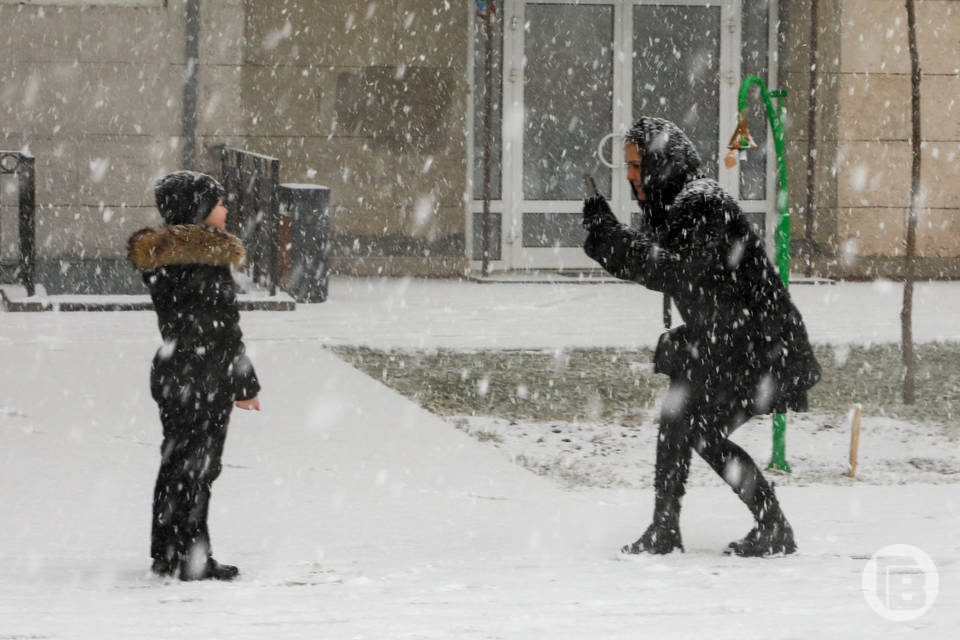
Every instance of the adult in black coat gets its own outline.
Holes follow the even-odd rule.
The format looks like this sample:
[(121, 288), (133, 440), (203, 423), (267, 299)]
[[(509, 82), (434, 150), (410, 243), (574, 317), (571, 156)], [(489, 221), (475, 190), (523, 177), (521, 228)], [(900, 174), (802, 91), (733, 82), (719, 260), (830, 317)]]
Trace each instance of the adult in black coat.
[(657, 448), (654, 521), (637, 541), (622, 548), (627, 553), (668, 553), (682, 546), (679, 524), (680, 507), (693, 449), (728, 483), (754, 515), (756, 526), (741, 540), (731, 543), (727, 552), (745, 556), (761, 556), (795, 552), (794, 534), (780, 507), (772, 488), (749, 455), (727, 437), (752, 415), (808, 409), (806, 391), (820, 379), (820, 368), (812, 352), (801, 317), (764, 251), (761, 241), (744, 217), (736, 201), (715, 182), (702, 176), (699, 156), (687, 136), (670, 121), (643, 116), (627, 134), (624, 150), (629, 182), (644, 212), (642, 226), (637, 230), (620, 224), (601, 195), (584, 203), (585, 252), (617, 278), (635, 281), (672, 299), (684, 323), (661, 337), (655, 358), (655, 370), (670, 375), (670, 387), (663, 403)]
[(259, 384), (251, 362), (244, 352), (235, 285), (229, 268), (242, 265), (245, 253), (241, 241), (224, 230), (227, 211), (222, 202), (223, 189), (211, 176), (183, 170), (163, 177), (156, 185), (155, 194), (158, 208), (167, 225), (159, 229), (144, 229), (135, 233), (128, 242), (129, 259), (142, 273), (156, 310), (163, 343), (153, 359), (150, 381), (152, 397), (158, 403), (163, 430), (162, 458), (154, 493), (151, 543), (152, 569), (156, 574), (184, 579), (232, 579), (240, 573), (236, 567), (213, 560), (207, 521), (212, 482), (220, 475), (222, 454), (232, 407), (259, 410)]

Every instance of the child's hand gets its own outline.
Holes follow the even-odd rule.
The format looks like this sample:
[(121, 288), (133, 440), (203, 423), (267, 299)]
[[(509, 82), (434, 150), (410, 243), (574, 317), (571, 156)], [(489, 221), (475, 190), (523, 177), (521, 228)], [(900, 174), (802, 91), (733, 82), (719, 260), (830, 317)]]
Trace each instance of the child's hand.
[(235, 401), (235, 406), (240, 409), (249, 410), (253, 410), (260, 411), (260, 405), (258, 397), (255, 396), (254, 398), (246, 400)]

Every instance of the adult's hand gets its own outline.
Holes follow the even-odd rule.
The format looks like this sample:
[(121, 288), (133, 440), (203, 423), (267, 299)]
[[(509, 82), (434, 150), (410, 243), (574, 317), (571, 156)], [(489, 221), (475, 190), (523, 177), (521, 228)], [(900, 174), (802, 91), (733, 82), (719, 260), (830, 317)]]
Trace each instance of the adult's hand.
[(612, 222), (615, 223), (616, 219), (611, 210), (605, 198), (601, 194), (584, 200), (582, 226), (589, 231), (606, 223)]
[(260, 411), (260, 405), (259, 401), (258, 396), (254, 396), (256, 397), (246, 400), (240, 400), (235, 402), (235, 406), (240, 409), (249, 410), (253, 410)]

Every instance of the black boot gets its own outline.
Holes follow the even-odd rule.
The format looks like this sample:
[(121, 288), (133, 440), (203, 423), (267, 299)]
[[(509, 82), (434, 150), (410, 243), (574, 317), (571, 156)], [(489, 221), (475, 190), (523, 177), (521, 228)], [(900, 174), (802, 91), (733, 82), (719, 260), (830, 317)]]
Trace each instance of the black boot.
[(620, 551), (625, 554), (639, 554), (643, 553), (660, 554), (669, 554), (676, 548), (684, 552), (679, 526), (680, 498), (658, 495), (655, 501), (655, 510), (653, 522), (639, 539), (631, 544), (623, 546)]
[(653, 522), (638, 540), (621, 548), (621, 553), (628, 554), (639, 554), (643, 553), (658, 554), (667, 554), (678, 548), (684, 552), (680, 533), (678, 528), (665, 528)]
[(750, 505), (758, 524), (743, 539), (730, 543), (725, 553), (745, 557), (765, 557), (777, 555), (786, 555), (795, 553), (797, 549), (792, 528), (782, 511), (771, 486), (759, 492), (754, 502)]
[(761, 524), (755, 528), (743, 539), (730, 543), (728, 549), (724, 552), (728, 555), (732, 554), (743, 557), (765, 557), (779, 555), (788, 555), (796, 552), (797, 548), (791, 526), (784, 518), (777, 522), (766, 524)]
[(219, 563), (211, 557), (208, 557), (205, 563), (198, 568), (192, 568), (186, 563), (181, 563), (180, 580), (184, 581), (205, 580), (209, 579), (227, 581), (233, 580), (239, 576), (239, 570), (236, 566)]
[(211, 557), (207, 560), (206, 573), (207, 579), (211, 579), (227, 581), (233, 580), (239, 576), (239, 570), (236, 566), (219, 563)]
[(172, 577), (175, 573), (178, 566), (176, 562), (172, 563), (164, 558), (158, 558), (153, 560), (151, 568), (152, 573), (160, 577)]
[(730, 542), (725, 553), (728, 555), (732, 553), (734, 549), (756, 544), (757, 537), (759, 533), (759, 529), (755, 525), (742, 539)]

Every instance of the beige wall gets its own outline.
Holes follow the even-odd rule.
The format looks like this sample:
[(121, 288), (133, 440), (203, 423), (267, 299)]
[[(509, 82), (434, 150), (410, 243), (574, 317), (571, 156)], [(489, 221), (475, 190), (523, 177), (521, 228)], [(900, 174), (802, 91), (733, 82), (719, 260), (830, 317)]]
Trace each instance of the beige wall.
[[(199, 169), (220, 172), (213, 148), (224, 143), (281, 158), (281, 181), (318, 183), (332, 187), (333, 222), (344, 253), (394, 255), (397, 259), (372, 259), (343, 267), (358, 272), (460, 273), (463, 269), (466, 97), (466, 11), (459, 3), (439, 1), (357, 3), (352, 0), (201, 0), (201, 35), (198, 77), (197, 141)], [(123, 256), (126, 237), (138, 227), (158, 223), (149, 186), (156, 177), (182, 166), (182, 109), (185, 50), (184, 1), (172, 0), (161, 7), (0, 5), (0, 22), (9, 36), (0, 39), (0, 54), (8, 63), (0, 68), (0, 148), (27, 150), (37, 157), (38, 245), (41, 258), (90, 258)], [(14, 234), (13, 210), (5, 200), (0, 219), (0, 243), (7, 258)]]
[[(0, 5), (0, 24), (4, 25), (4, 37), (0, 39), (0, 55), (7, 62), (0, 67), (0, 148), (28, 151), (37, 157), (37, 245), (40, 258), (93, 258), (123, 256), (126, 238), (137, 228), (158, 222), (149, 186), (155, 178), (182, 165), (181, 114), (185, 52), (183, 2), (171, 1), (165, 7)], [(238, 86), (243, 27), (242, 7), (234, 0), (205, 0), (201, 3), (204, 28), (201, 43), (200, 135), (209, 136), (242, 132), (238, 111)], [(5, 250), (12, 232), (7, 214), (0, 229)], [(224, 80), (234, 74), (233, 88)]]
[[(911, 148), (911, 87), (906, 10), (903, 0), (820, 0), (820, 82), (816, 95), (818, 101), (815, 239), (824, 255), (814, 259), (815, 269), (823, 275), (846, 276), (897, 275), (901, 270), (905, 244), (906, 218), (910, 202)], [(922, 259), (921, 272), (928, 276), (960, 276), (960, 157), (960, 25), (960, 3), (950, 0), (917, 0), (918, 49), (923, 73), (921, 87), (921, 131), (924, 142), (921, 179), (922, 203), (918, 224), (918, 254)], [(806, 185), (807, 101), (794, 101), (788, 134), (793, 146), (790, 161), (790, 185)], [(785, 46), (784, 76), (792, 97), (809, 95), (809, 48)], [(786, 42), (809, 42), (810, 0), (784, 3)], [(793, 237), (803, 238), (806, 217), (802, 200), (794, 199)], [(793, 187), (792, 194), (806, 194), (805, 188)]]
[[(347, 0), (260, 0), (247, 3), (245, 66), (243, 70), (243, 101), (247, 123), (247, 147), (282, 158), (283, 181), (319, 183), (331, 187), (338, 253), (348, 255), (343, 270), (365, 273), (461, 273), (467, 264), (463, 259), (466, 110), (466, 11), (460, 3), (435, 0), (358, 3)], [(391, 258), (367, 257), (388, 254)]]
[[(341, 270), (356, 272), (455, 274), (465, 269), (464, 250), (468, 13), (462, 3), (439, 0), (357, 2), (350, 0), (201, 0), (201, 37), (198, 76), (198, 160), (202, 169), (219, 172), (212, 148), (223, 143), (281, 157), (281, 181), (330, 185)], [(37, 156), (38, 242), (41, 257), (115, 257), (123, 255), (125, 239), (133, 229), (158, 222), (148, 187), (154, 178), (181, 166), (185, 20), (183, 0), (171, 0), (164, 6), (29, 6), (0, 3), (0, 56), (0, 148), (27, 149)], [(819, 274), (833, 276), (895, 275), (901, 261), (910, 172), (909, 63), (903, 0), (820, 0), (819, 70), (813, 239), (821, 253), (810, 262)], [(960, 275), (960, 1), (917, 0), (923, 87), (923, 203), (917, 240), (926, 275)], [(781, 0), (780, 87), (789, 90), (787, 132), (794, 245), (804, 252), (810, 0)], [(8, 258), (12, 223), (11, 199), (4, 194), (0, 211), (0, 255)]]

